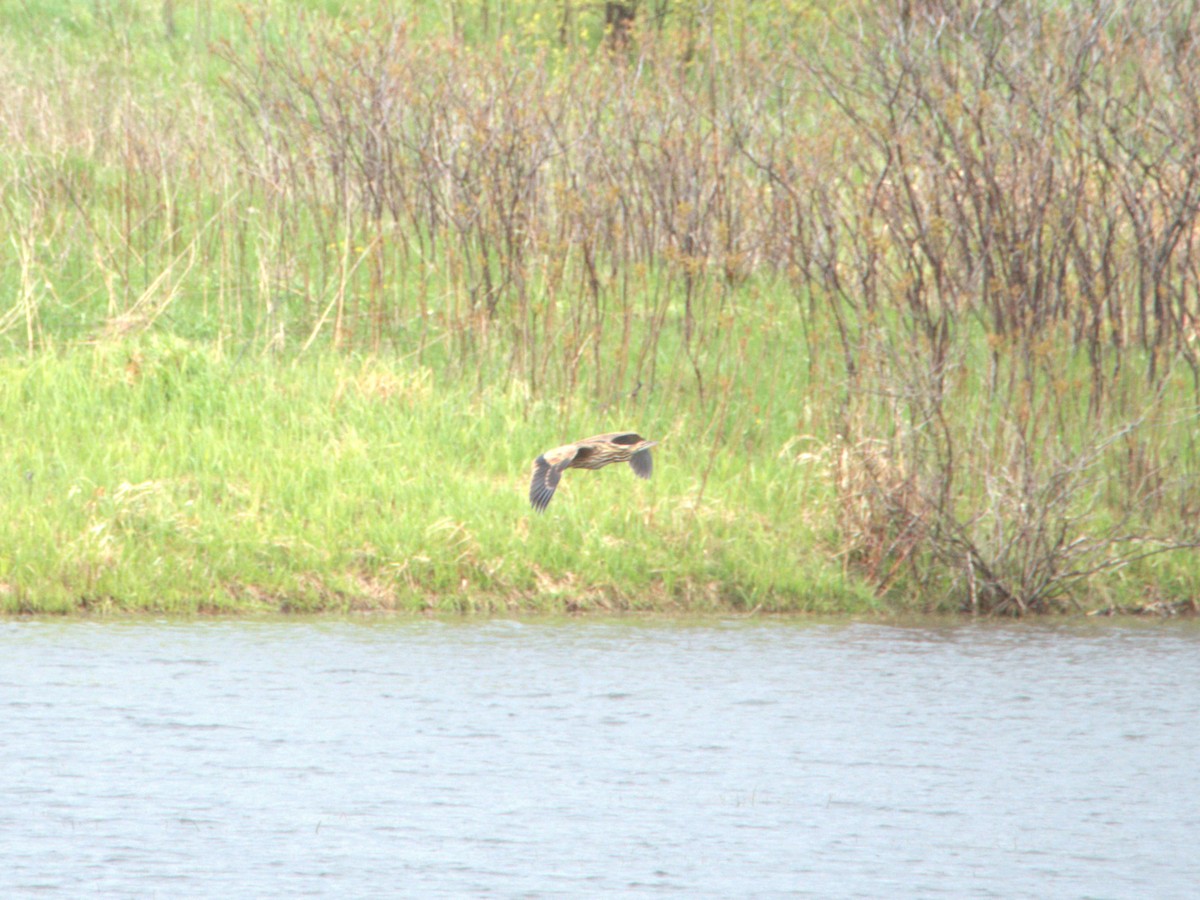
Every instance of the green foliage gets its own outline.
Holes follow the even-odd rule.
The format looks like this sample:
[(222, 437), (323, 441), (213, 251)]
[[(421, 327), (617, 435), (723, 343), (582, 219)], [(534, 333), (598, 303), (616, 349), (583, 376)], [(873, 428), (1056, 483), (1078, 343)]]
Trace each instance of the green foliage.
[[(605, 23), (606, 3), (196, 2), (0, 3), (0, 413), (6, 429), (0, 597), (6, 609), (690, 608), (808, 610), (914, 607), (1022, 611), (1148, 596), (1165, 603), (1194, 596), (1195, 556), (1141, 554), (1196, 542), (1197, 287), (1199, 83), (1186, 11), (1147, 21), (1142, 8), (1063, 11), (1040, 4), (870, 4), (642, 2), (626, 30)], [(546, 517), (531, 516), (524, 498), (529, 461), (544, 447), (607, 428), (633, 427), (664, 441), (654, 481), (574, 471)]]
[(526, 399), (518, 392), (445, 381), (413, 363), (324, 353), (285, 363), (262, 357), (229, 358), (205, 344), (148, 336), (3, 363), (0, 412), (9, 434), (0, 510), (0, 596), (9, 611), (80, 608), (185, 611), (235, 609), (508, 609), (665, 608), (823, 609), (862, 602), (813, 535), (817, 507), (830, 500), (820, 478), (796, 475), (800, 465), (767, 440), (750, 456), (750, 473), (729, 450), (720, 453), (701, 497), (694, 476), (709, 464), (703, 421), (659, 402), (610, 413), (664, 439), (654, 480), (646, 483), (622, 468), (569, 474), (547, 515), (533, 516), (526, 501), (530, 455), (562, 438), (552, 420), (526, 419)]

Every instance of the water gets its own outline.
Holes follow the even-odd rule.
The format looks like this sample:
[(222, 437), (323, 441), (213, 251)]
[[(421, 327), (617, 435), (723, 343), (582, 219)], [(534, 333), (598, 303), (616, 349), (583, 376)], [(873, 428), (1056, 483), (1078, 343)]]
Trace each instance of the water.
[(1200, 881), (1200, 630), (1194, 622), (1138, 626), (891, 627), (865, 624), (760, 623), (260, 622), (116, 623), (0, 621), (0, 896), (523, 896), (604, 895), (888, 897), (1195, 897)]

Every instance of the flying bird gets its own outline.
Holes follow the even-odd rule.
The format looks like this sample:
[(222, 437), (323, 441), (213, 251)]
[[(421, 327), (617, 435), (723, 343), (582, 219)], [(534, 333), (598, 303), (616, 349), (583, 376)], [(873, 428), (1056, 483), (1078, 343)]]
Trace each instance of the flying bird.
[(619, 432), (594, 436), (546, 451), (534, 461), (530, 493), (531, 506), (538, 512), (544, 511), (551, 499), (564, 471), (569, 468), (599, 469), (611, 463), (628, 461), (637, 477), (648, 479), (652, 472), (652, 459), (649, 448), (657, 445), (657, 441), (646, 440), (635, 432)]

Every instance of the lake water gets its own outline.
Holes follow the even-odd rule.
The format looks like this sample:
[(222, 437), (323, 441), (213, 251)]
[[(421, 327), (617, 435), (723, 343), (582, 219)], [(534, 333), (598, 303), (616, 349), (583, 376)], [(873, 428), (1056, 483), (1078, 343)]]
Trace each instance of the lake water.
[(0, 896), (289, 897), (676, 895), (690, 897), (1196, 897), (1200, 891), (1200, 623), (894, 626), (777, 621), (328, 621), (64, 622), (0, 621)]

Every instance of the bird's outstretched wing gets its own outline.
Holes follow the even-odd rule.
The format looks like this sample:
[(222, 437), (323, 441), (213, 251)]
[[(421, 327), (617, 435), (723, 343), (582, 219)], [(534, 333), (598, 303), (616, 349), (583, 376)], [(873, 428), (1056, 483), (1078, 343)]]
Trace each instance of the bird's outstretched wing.
[(633, 454), (629, 459), (629, 463), (635, 474), (639, 477), (645, 479), (649, 479), (652, 473), (653, 465), (650, 449), (648, 448)]
[(550, 501), (561, 478), (562, 473), (582, 451), (590, 452), (590, 448), (582, 448), (577, 445), (567, 445), (546, 452), (534, 460), (530, 491), (530, 501), (533, 508), (539, 512), (544, 511)]
[(550, 501), (561, 478), (562, 468), (549, 464), (544, 455), (540, 455), (534, 462), (530, 491), (530, 501), (533, 508), (539, 512), (544, 511)]

